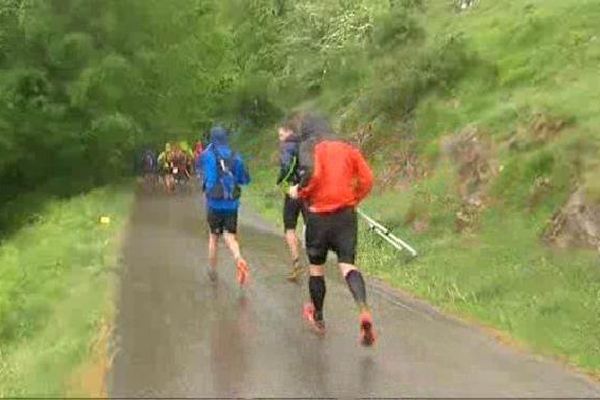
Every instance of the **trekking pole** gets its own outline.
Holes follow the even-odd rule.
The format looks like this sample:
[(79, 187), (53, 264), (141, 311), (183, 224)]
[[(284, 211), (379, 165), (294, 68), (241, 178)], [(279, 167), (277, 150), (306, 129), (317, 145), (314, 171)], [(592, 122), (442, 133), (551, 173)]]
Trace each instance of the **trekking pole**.
[(387, 228), (364, 213), (361, 209), (357, 209), (358, 214), (366, 221), (369, 227), (369, 230), (373, 231), (397, 249), (401, 251), (405, 250), (409, 252), (415, 258), (418, 254), (416, 250), (404, 241), (396, 236)]

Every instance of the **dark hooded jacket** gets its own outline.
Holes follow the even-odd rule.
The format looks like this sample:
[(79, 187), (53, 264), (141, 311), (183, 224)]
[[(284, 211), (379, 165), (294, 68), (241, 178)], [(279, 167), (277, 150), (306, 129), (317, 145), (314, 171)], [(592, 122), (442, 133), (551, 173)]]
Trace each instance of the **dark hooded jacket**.
[(283, 182), (294, 185), (299, 183), (299, 176), (298, 171), (300, 138), (297, 135), (293, 134), (284, 141), (280, 143), (279, 151), (280, 157), (280, 172), (277, 181), (278, 186)]

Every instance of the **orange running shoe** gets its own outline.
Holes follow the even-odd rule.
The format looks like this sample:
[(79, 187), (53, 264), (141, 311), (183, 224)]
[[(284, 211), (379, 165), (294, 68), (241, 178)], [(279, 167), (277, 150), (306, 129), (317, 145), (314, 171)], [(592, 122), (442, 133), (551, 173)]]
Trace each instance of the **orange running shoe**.
[(303, 305), (303, 317), (307, 322), (310, 326), (312, 330), (316, 333), (320, 335), (324, 335), (325, 331), (325, 325), (322, 316), (318, 320), (316, 317), (316, 311), (313, 303), (310, 302)]
[(250, 273), (248, 265), (245, 260), (241, 259), (240, 258), (237, 262), (237, 280), (240, 286), (244, 286), (248, 282)]
[(360, 341), (363, 346), (371, 346), (375, 343), (376, 339), (376, 335), (373, 326), (373, 322), (371, 312), (368, 310), (363, 310), (360, 315), (359, 320), (360, 318)]

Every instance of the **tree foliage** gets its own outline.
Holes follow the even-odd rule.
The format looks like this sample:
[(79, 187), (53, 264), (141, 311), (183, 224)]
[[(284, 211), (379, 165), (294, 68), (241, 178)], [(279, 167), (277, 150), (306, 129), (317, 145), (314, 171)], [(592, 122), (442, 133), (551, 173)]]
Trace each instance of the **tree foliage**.
[(179, 0), (172, 2), (156, 0), (64, 0), (53, 2), (38, 0), (0, 0), (0, 129), (0, 184), (4, 197), (38, 187), (49, 179), (65, 176), (81, 180), (82, 185), (92, 185), (104, 182), (129, 171), (133, 151), (140, 143), (157, 141), (170, 135), (189, 136), (193, 127), (210, 120), (236, 69), (230, 59), (232, 38), (218, 26), (214, 1)]
[[(90, 187), (129, 172), (134, 151), (142, 144), (157, 143), (168, 138), (199, 138), (202, 130), (217, 121), (252, 129), (279, 119), (284, 110), (333, 88), (341, 104), (350, 103), (358, 92), (373, 91), (382, 85), (409, 91), (407, 95), (392, 95), (390, 102), (404, 109), (410, 92), (446, 79), (414, 74), (413, 69), (422, 69), (427, 74), (441, 72), (452, 77), (453, 72), (436, 66), (433, 58), (419, 50), (413, 61), (411, 52), (423, 41), (423, 33), (414, 15), (424, 2), (414, 0), (70, 0), (0, 0), (0, 153), (0, 182), (3, 197), (36, 188), (53, 178), (68, 178)], [(390, 57), (390, 67), (383, 72), (369, 62), (375, 57)], [(433, 50), (443, 53), (439, 46)]]

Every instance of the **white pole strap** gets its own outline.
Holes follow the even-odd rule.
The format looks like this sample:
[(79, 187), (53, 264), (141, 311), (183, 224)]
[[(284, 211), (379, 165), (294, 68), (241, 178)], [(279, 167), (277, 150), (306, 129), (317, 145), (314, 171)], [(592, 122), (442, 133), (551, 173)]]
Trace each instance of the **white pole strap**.
[(390, 232), (390, 230), (364, 213), (361, 209), (357, 209), (358, 214), (365, 220), (369, 226), (370, 230), (372, 230), (398, 250), (407, 250), (414, 258), (418, 255), (417, 251), (407, 243)]

